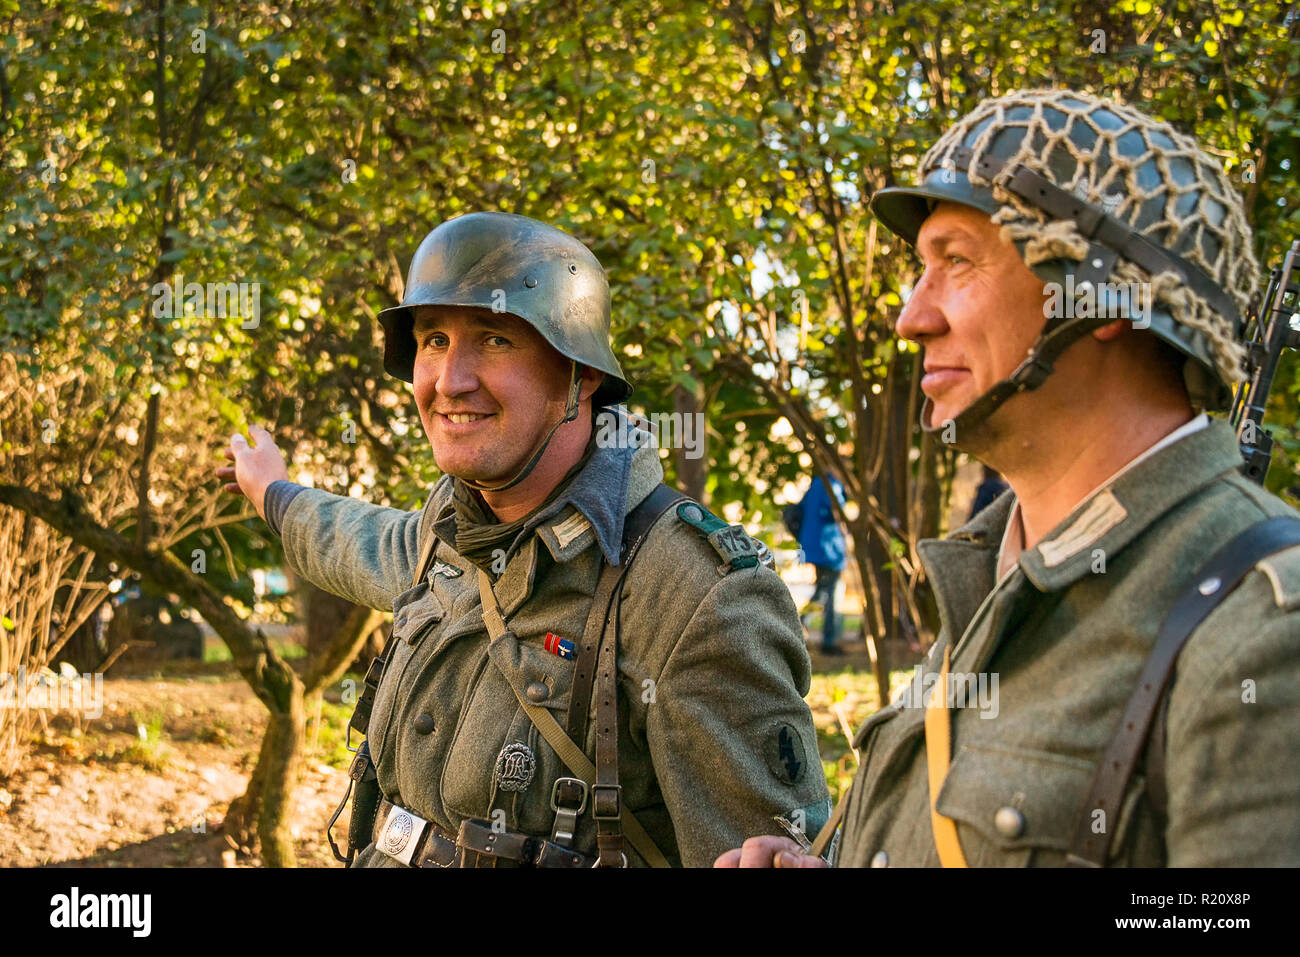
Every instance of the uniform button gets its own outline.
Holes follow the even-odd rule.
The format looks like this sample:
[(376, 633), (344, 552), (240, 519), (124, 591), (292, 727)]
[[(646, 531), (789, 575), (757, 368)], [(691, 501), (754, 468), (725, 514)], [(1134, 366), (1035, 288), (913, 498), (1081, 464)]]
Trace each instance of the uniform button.
[(1006, 806), (1001, 808), (996, 812), (994, 822), (997, 831), (1004, 836), (1010, 838), (1020, 837), (1024, 832), (1026, 822), (1024, 816), (1017, 808)]
[(545, 683), (541, 681), (534, 681), (529, 684), (526, 689), (526, 694), (530, 701), (537, 703), (544, 701), (549, 697), (549, 689)]
[(870, 865), (873, 868), (881, 868), (888, 867), (889, 863), (889, 858), (887, 852), (880, 850), (871, 858)]
[(431, 715), (427, 713), (422, 713), (414, 720), (414, 728), (416, 732), (423, 735), (427, 735), (435, 730), (435, 724)]

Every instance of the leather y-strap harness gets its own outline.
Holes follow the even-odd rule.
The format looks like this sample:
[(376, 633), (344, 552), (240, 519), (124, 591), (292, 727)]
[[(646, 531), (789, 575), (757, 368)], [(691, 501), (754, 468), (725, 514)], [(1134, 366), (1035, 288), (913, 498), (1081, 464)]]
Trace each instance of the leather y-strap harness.
[[(574, 671), (567, 734), (547, 709), (530, 702), (511, 684), (522, 708), (567, 767), (592, 787), (592, 815), (597, 825), (598, 866), (625, 866), (624, 836), (651, 866), (665, 867), (669, 864), (649, 835), (623, 803), (618, 777), (617, 646), (620, 621), (619, 597), (629, 569), (642, 541), (655, 521), (682, 496), (661, 484), (630, 513), (625, 524), (620, 565), (603, 564)], [(484, 621), (490, 635), (489, 656), (501, 667), (502, 639), (510, 634), (488, 577), (480, 568), (478, 578)], [(582, 739), (594, 685), (596, 704), (596, 733), (594, 766), (574, 739)], [(611, 616), (616, 624), (603, 642)]]

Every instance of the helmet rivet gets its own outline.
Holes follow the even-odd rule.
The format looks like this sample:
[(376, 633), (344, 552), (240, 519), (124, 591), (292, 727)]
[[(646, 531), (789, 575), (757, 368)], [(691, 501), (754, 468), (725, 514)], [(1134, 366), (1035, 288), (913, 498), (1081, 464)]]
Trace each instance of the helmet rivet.
[(571, 263), (567, 265), (570, 273), (576, 275), (578, 271), (577, 263)]
[(1094, 268), (1099, 269), (1103, 266), (1103, 260), (1100, 258), (1094, 258), (1091, 263)]
[(524, 279), (524, 285), (528, 288), (532, 288), (536, 287), (537, 283), (537, 279), (532, 276), (526, 276)]

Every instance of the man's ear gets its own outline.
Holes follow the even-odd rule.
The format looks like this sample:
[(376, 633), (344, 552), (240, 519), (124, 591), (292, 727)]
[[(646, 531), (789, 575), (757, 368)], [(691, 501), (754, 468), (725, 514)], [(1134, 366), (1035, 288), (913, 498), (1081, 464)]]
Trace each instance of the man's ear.
[(1121, 319), (1103, 326), (1093, 331), (1091, 334), (1097, 341), (1104, 342), (1112, 341), (1121, 335), (1129, 320)]
[(605, 378), (605, 373), (588, 366), (580, 365), (579, 370), (581, 384), (579, 400), (584, 402), (590, 400)]

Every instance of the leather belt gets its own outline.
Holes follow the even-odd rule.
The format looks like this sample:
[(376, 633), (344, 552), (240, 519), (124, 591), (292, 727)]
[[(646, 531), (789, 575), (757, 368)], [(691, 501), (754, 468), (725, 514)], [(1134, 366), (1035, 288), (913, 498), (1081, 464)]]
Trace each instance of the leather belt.
[(377, 849), (407, 866), (449, 868), (510, 867), (579, 868), (592, 866), (594, 858), (545, 839), (494, 826), (484, 820), (470, 819), (462, 822), (459, 833), (455, 834), (385, 799), (379, 805), (372, 837)]

